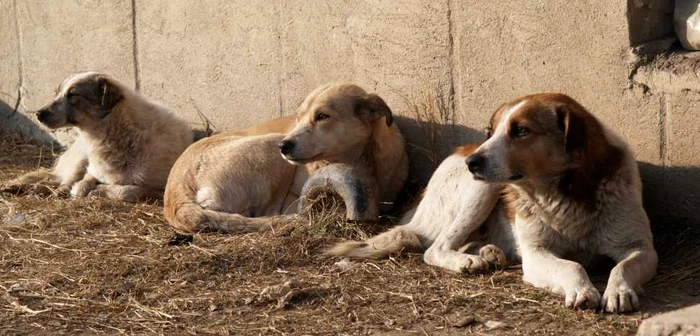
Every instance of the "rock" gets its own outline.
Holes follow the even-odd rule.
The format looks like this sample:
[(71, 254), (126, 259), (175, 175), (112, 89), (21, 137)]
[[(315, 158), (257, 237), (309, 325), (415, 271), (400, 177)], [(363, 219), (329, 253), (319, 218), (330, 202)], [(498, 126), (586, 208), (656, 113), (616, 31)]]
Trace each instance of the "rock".
[(453, 322), (452, 327), (458, 328), (462, 328), (473, 325), (479, 322), (474, 316), (469, 316), (461, 318), (454, 323)]
[(643, 321), (637, 333), (638, 336), (677, 336), (700, 335), (700, 304), (669, 312), (652, 317)]
[(488, 321), (484, 323), (484, 325), (488, 331), (489, 330), (502, 329), (507, 327), (507, 324), (503, 322), (495, 321)]

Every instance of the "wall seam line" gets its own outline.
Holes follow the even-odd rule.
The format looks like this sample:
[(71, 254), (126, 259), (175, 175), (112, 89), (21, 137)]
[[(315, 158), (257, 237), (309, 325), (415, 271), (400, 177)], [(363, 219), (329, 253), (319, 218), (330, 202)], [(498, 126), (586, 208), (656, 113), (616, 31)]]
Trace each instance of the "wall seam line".
[(24, 72), (23, 51), (22, 53), (23, 48), (21, 28), (19, 22), (19, 16), (17, 4), (17, 0), (13, 2), (17, 39), (17, 44), (18, 66), (18, 78), (17, 93), (17, 97), (12, 114), (18, 113), (19, 108), (22, 104), (23, 98)]
[(455, 76), (454, 45), (454, 41), (452, 11), (452, 0), (447, 0), (447, 10), (448, 32), (448, 47), (449, 63), (450, 73), (448, 98), (450, 106), (451, 111), (451, 115), (450, 119), (453, 124), (455, 122), (456, 110), (455, 85)]
[(133, 60), (134, 72), (135, 90), (140, 93), (140, 76), (139, 55), (137, 29), (137, 21), (136, 0), (131, 0), (131, 4), (132, 6), (131, 10), (132, 26), (132, 48)]
[(283, 12), (281, 8), (279, 3), (277, 3), (278, 14), (276, 19), (278, 20), (277, 27), (278, 32), (277, 41), (278, 63), (278, 76), (277, 80), (278, 98), (278, 112), (280, 117), (284, 116), (284, 107), (283, 84), (283, 77), (285, 72), (284, 59), (284, 53), (282, 44), (281, 39), (282, 41), (283, 29), (284, 25)]
[(662, 167), (666, 167), (667, 164), (666, 159), (666, 140), (667, 136), (666, 131), (666, 120), (668, 104), (667, 99), (666, 93), (661, 93), (659, 99), (660, 105), (658, 118), (659, 130), (659, 159)]

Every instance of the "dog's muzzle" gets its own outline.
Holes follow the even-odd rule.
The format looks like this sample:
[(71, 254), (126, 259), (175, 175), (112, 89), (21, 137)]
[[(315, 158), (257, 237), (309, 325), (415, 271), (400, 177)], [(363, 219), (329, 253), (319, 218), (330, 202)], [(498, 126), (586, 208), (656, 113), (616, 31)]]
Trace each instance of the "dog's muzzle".
[(36, 112), (37, 119), (42, 123), (46, 123), (46, 122), (49, 117), (51, 113), (48, 109), (43, 109)]
[(486, 159), (483, 155), (477, 154), (473, 154), (469, 156), (468, 156), (465, 161), (467, 165), (470, 172), (475, 175), (481, 175), (483, 174), (484, 166), (485, 168)]
[(278, 148), (279, 148), (282, 155), (289, 155), (294, 150), (295, 144), (293, 141), (287, 140), (285, 140), (278, 143)]

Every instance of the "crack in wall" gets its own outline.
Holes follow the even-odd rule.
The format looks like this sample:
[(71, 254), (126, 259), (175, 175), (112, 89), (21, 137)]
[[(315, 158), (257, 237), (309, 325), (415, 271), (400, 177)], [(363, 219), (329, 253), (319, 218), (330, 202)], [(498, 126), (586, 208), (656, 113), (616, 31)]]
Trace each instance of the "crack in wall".
[(447, 11), (446, 15), (448, 24), (448, 52), (450, 63), (449, 65), (450, 69), (450, 73), (448, 98), (452, 115), (451, 118), (452, 123), (456, 122), (455, 121), (456, 110), (455, 85), (455, 79), (456, 75), (455, 72), (454, 49), (454, 34), (453, 30), (452, 7), (452, 0), (447, 0)]
[(277, 79), (278, 99), (278, 112), (280, 117), (283, 117), (285, 113), (284, 108), (283, 83), (283, 77), (285, 73), (285, 60), (283, 48), (282, 39), (284, 30), (283, 21), (283, 11), (281, 7), (280, 9), (281, 4), (277, 3), (278, 9), (278, 14), (276, 18), (277, 22), (277, 39), (278, 67)]
[(659, 131), (659, 160), (661, 164), (664, 169), (667, 165), (666, 158), (666, 122), (668, 107), (668, 99), (666, 93), (661, 93), (659, 99), (658, 127)]
[(23, 60), (22, 49), (22, 34), (19, 22), (19, 15), (17, 5), (17, 0), (13, 1), (13, 7), (15, 16), (15, 20), (17, 39), (18, 70), (18, 75), (17, 96), (13, 111), (11, 115), (13, 115), (18, 112), (20, 107), (23, 103), (23, 94), (24, 72)]
[(135, 90), (140, 93), (140, 75), (139, 56), (138, 52), (139, 50), (138, 46), (137, 23), (136, 0), (131, 0), (132, 12), (131, 10), (132, 26), (132, 46), (133, 60), (134, 72)]

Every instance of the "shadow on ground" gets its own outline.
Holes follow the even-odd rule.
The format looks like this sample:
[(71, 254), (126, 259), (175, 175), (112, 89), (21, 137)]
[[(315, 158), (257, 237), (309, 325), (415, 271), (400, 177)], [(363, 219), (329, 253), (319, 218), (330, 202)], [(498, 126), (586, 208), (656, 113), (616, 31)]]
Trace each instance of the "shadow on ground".
[(680, 307), (700, 303), (700, 233), (700, 219), (697, 214), (697, 208), (700, 203), (700, 167), (666, 167), (640, 161), (640, 170), (643, 181), (644, 204), (650, 219), (656, 247), (660, 257), (658, 274), (647, 287), (646, 297), (656, 306), (664, 310), (668, 307)]
[[(319, 253), (329, 244), (348, 237), (332, 236), (306, 222), (268, 232), (236, 236), (211, 234), (195, 235), (192, 243), (170, 246), (173, 231), (166, 225), (159, 206), (151, 204), (134, 205), (104, 200), (0, 196), (0, 262), (0, 333), (92, 333), (97, 332), (152, 333), (272, 334), (277, 333), (358, 334), (403, 332), (455, 334), (486, 332), (484, 321), (505, 322), (505, 328), (491, 333), (536, 335), (543, 333), (575, 335), (606, 334), (633, 334), (646, 313), (653, 314), (700, 302), (698, 284), (700, 277), (700, 251), (697, 247), (698, 227), (690, 212), (698, 194), (699, 169), (694, 167), (669, 168), (640, 163), (645, 185), (645, 204), (652, 218), (656, 244), (661, 257), (659, 272), (641, 297), (643, 311), (625, 316), (566, 310), (560, 297), (524, 284), (518, 267), (479, 276), (465, 277), (425, 265), (420, 255), (410, 254), (387, 260), (337, 264), (338, 259), (322, 257)], [(420, 123), (403, 117), (398, 121), (409, 137), (412, 162), (434, 159), (436, 165), (460, 143), (484, 138), (478, 131), (460, 126)], [(23, 140), (2, 136), (0, 140), (0, 182), (40, 166), (49, 166), (54, 157), (49, 149)], [(275, 296), (284, 283), (292, 289), (293, 296)], [(425, 175), (429, 176), (435, 166), (421, 166)], [(439, 128), (444, 132), (433, 137), (430, 128)], [(371, 233), (385, 228), (373, 227)]]

